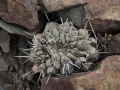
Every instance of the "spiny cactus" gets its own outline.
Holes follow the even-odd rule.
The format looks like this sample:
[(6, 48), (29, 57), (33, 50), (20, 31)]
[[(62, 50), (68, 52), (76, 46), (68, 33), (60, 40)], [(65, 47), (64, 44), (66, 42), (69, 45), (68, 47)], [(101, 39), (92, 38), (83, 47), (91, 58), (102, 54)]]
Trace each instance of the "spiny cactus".
[(97, 42), (97, 40), (93, 37), (89, 36), (92, 35), (85, 29), (76, 29), (70, 21), (66, 21), (65, 23), (59, 24), (55, 22), (51, 22), (47, 24), (44, 31), (42, 35), (40, 34), (33, 35), (32, 43), (28, 42), (32, 45), (32, 48), (30, 48), (30, 52), (29, 54), (27, 53), (28, 56), (22, 56), (28, 58), (27, 61), (29, 60), (34, 63), (32, 70), (34, 73), (39, 72), (40, 72), (40, 76), (44, 77), (53, 74), (58, 75), (56, 74), (64, 75), (71, 74), (78, 70), (78, 73), (81, 69), (88, 70), (92, 64), (92, 62), (98, 59)]

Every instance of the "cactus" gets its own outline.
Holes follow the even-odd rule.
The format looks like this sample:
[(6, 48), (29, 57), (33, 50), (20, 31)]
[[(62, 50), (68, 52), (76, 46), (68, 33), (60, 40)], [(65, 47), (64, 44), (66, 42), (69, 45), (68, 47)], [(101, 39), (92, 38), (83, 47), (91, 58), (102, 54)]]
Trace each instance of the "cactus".
[[(83, 29), (81, 29), (77, 30), (70, 22), (66, 21), (65, 23), (59, 24), (55, 22), (51, 22), (47, 24), (43, 33), (42, 37), (39, 37), (39, 34), (35, 35), (34, 36), (32, 42), (33, 40), (33, 46), (34, 48), (30, 50), (29, 60), (32, 62), (40, 64), (38, 66), (41, 70), (44, 63), (44, 69), (43, 71), (48, 74), (70, 74), (74, 72), (74, 70), (79, 69), (83, 66), (86, 64), (83, 63), (86, 63), (89, 61), (94, 62), (92, 61), (97, 60), (98, 56), (98, 53), (96, 47), (97, 41), (92, 37), (90, 37), (90, 35), (87, 30)], [(94, 47), (93, 44), (95, 44)], [(40, 67), (41, 65), (41, 69)], [(63, 72), (64, 70), (64, 73)]]
[(39, 71), (41, 76), (39, 78), (42, 76), (42, 77), (54, 74), (55, 75), (59, 74), (62, 75), (66, 75), (74, 73), (76, 71), (80, 72), (81, 69), (88, 70), (89, 72), (89, 69), (92, 64), (92, 62), (97, 60), (99, 56), (98, 57), (97, 44), (97, 40), (93, 37), (89, 36), (92, 35), (85, 29), (79, 29), (75, 28), (71, 22), (67, 21), (65, 23), (59, 24), (55, 22), (51, 22), (47, 24), (44, 31), (42, 35), (40, 34), (33, 35), (32, 43), (28, 42), (32, 45), (32, 48), (30, 48), (30, 54), (29, 52), (28, 56), (22, 56), (29, 59), (26, 60), (29, 60), (34, 63), (32, 70), (35, 73)]

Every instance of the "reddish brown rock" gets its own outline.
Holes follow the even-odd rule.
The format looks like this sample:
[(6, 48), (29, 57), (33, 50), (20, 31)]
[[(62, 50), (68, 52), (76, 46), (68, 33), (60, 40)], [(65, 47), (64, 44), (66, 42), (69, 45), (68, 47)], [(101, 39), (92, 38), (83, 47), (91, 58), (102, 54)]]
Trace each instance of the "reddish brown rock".
[(79, 89), (84, 90), (91, 90), (89, 89), (98, 90), (119, 90), (120, 86), (120, 77), (119, 79), (120, 73), (120, 66), (119, 68), (120, 62), (120, 56), (112, 56), (108, 57), (102, 61), (101, 65), (97, 68), (98, 69), (94, 71), (86, 74), (79, 77), (76, 77), (71, 79), (74, 84), (74, 87), (79, 90)]
[(0, 10), (0, 14), (1, 18), (7, 22), (12, 23), (14, 23), (29, 29), (32, 30), (37, 26), (39, 22), (38, 21), (38, 13), (36, 9), (35, 8), (37, 4), (36, 0), (0, 0), (0, 6), (2, 6), (2, 8)]
[(94, 71), (91, 71), (86, 73), (73, 75), (66, 78), (50, 78), (50, 79), (47, 85), (45, 85), (47, 78), (43, 78), (41, 81), (41, 86), (42, 84), (41, 90), (49, 90), (47, 89), (52, 90), (119, 90), (120, 86), (120, 77), (119, 79), (120, 73), (120, 56), (114, 55), (116, 56), (110, 56), (104, 59)]
[[(58, 11), (59, 10), (71, 7), (72, 6), (83, 4), (87, 3), (87, 0), (42, 0), (44, 5), (48, 12)], [(38, 1), (39, 1), (40, 0), (38, 0)]]
[(115, 35), (110, 35), (112, 36), (108, 39), (110, 40), (104, 40), (103, 43), (106, 43), (107, 48), (109, 53), (112, 54), (119, 54), (120, 52), (120, 33), (119, 33)]
[(120, 0), (88, 0), (88, 4), (86, 6), (85, 4), (86, 16), (88, 18), (96, 19), (109, 20), (120, 21), (120, 8), (119, 10), (120, 6)]

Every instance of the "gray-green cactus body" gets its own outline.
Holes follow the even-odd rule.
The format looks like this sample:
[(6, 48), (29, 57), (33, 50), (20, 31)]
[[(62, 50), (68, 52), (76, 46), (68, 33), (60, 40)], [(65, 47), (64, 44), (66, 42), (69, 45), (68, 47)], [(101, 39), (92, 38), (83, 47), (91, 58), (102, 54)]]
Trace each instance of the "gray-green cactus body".
[[(83, 67), (84, 68), (89, 69), (91, 65), (92, 64), (87, 64), (88, 62), (92, 62), (91, 63), (96, 60), (97, 60), (98, 54), (97, 50), (95, 46), (96, 45), (92, 46), (94, 45), (92, 44), (97, 44), (97, 41), (93, 38), (95, 37), (91, 37), (87, 30), (81, 29), (77, 30), (72, 24), (67, 21), (66, 22), (62, 24), (54, 23), (56, 22), (51, 22), (47, 24), (43, 33), (42, 38), (40, 37), (39, 39), (38, 33), (36, 37), (37, 41), (36, 41), (34, 36), (33, 41), (34, 46), (35, 44), (35, 48), (32, 49), (30, 53), (30, 58), (29, 56), (31, 62), (37, 63), (39, 62), (39, 68), (44, 69), (42, 70), (48, 74), (46, 75), (53, 74), (63, 74), (63, 75), (67, 74), (71, 74), (75, 71), (79, 69)], [(37, 62), (36, 62), (36, 58), (38, 59)]]

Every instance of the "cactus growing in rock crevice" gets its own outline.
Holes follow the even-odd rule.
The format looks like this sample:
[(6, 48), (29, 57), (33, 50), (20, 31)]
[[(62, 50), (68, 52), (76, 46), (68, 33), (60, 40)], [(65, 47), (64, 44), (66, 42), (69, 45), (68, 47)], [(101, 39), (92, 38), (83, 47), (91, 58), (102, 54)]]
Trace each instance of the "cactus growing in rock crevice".
[(87, 62), (91, 62), (95, 60), (97, 60), (98, 54), (96, 48), (97, 41), (92, 37), (90, 37), (90, 34), (92, 33), (88, 33), (88, 31), (84, 29), (81, 29), (77, 30), (70, 22), (66, 21), (65, 23), (61, 24), (59, 24), (55, 22), (51, 22), (47, 24), (43, 33), (42, 38), (38, 36), (40, 35), (38, 34), (36, 34), (33, 39), (33, 48), (30, 53), (30, 61), (36, 63), (40, 69), (44, 69), (43, 71), (47, 74), (52, 74), (50, 73), (57, 74), (57, 73), (64, 74), (69, 74), (73, 73), (76, 68), (80, 69), (83, 65), (88, 71), (89, 68), (87, 64)]
[(34, 73), (39, 72), (41, 72), (41, 74), (40, 74), (42, 77), (47, 76), (53, 74), (58, 75), (56, 74), (60, 74), (65, 75), (74, 73), (75, 71), (79, 71), (78, 72), (82, 69), (85, 70), (89, 70), (89, 69), (92, 64), (92, 62), (98, 59), (97, 42), (97, 40), (93, 37), (89, 36), (92, 35), (85, 29), (76, 29), (71, 22), (67, 21), (65, 23), (59, 24), (55, 22), (51, 22), (47, 24), (44, 31), (42, 35), (40, 34), (33, 35), (32, 44), (31, 42), (32, 47), (30, 50), (30, 54), (28, 54), (28, 60), (29, 60), (34, 63), (32, 70)]

